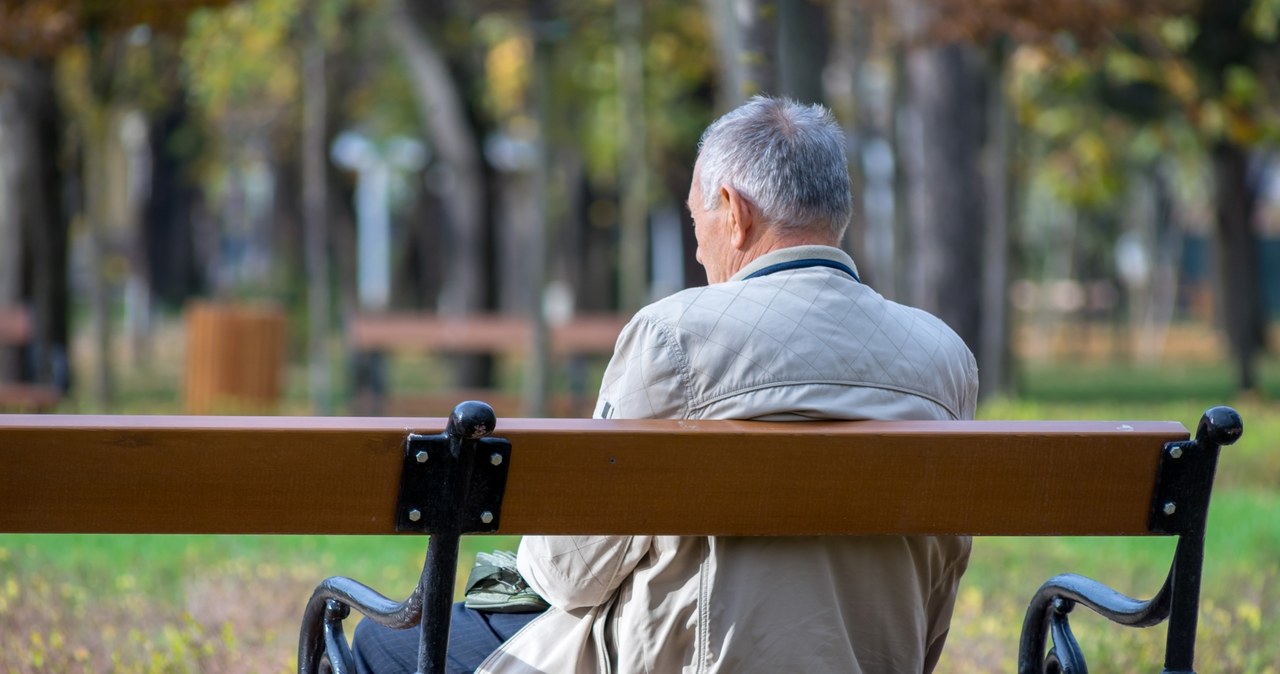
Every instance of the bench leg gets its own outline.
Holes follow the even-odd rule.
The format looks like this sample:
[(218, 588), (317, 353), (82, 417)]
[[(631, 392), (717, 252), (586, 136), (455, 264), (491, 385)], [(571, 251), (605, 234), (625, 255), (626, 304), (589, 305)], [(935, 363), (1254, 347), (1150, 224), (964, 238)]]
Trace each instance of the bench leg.
[(1166, 653), (1163, 674), (1194, 674), (1193, 663), (1198, 620), (1198, 607), (1204, 551), (1204, 534), (1180, 536), (1170, 576), (1173, 586), (1166, 643)]
[(420, 628), (417, 673), (422, 674), (440, 674), (444, 672), (460, 536), (434, 535), (429, 539), (427, 558), (418, 585), (405, 601), (397, 602), (350, 578), (330, 577), (316, 588), (305, 610), (299, 638), (298, 670), (300, 674), (317, 674), (325, 672), (348, 674), (355, 671), (348, 645), (341, 624), (353, 608), (380, 625), (395, 629)]
[(460, 536), (454, 533), (432, 535), (429, 544), (427, 558), (420, 585), (425, 585), (424, 611), (418, 655), (418, 674), (443, 674), (446, 670), (446, 659), (460, 541)]

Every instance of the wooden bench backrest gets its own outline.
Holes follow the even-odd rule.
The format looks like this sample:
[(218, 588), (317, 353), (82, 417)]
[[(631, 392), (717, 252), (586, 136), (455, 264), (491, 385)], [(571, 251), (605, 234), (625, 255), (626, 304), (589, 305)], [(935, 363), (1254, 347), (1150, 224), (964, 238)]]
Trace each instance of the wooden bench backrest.
[[(351, 327), (352, 345), (358, 350), (373, 350), (497, 354), (518, 354), (528, 350), (531, 340), (531, 324), (525, 319), (511, 316), (481, 315), (459, 317), (425, 314), (392, 313), (388, 314), (364, 314), (354, 318)], [(549, 335), (551, 351), (558, 354), (608, 354), (612, 352), (619, 334), (626, 322), (626, 318), (610, 315), (574, 317), (566, 324), (550, 327)]]
[[(650, 421), (502, 419), (494, 435), (513, 443), (500, 534), (569, 534), (808, 535), (833, 534), (1122, 535), (1146, 533), (1157, 466), (1164, 443), (1189, 437), (1182, 424), (1168, 422), (820, 422)], [(0, 416), (0, 532), (272, 533), (392, 534), (406, 433), (440, 433), (444, 419), (372, 418), (39, 416)]]
[(38, 411), (51, 409), (56, 406), (61, 395), (57, 387), (45, 384), (10, 381), (17, 373), (10, 362), (4, 362), (10, 347), (21, 347), (31, 342), (34, 337), (34, 326), (31, 314), (26, 306), (0, 306), (0, 410), (19, 411)]
[(0, 346), (16, 346), (25, 344), (31, 340), (33, 328), (29, 312), (22, 306), (0, 306)]

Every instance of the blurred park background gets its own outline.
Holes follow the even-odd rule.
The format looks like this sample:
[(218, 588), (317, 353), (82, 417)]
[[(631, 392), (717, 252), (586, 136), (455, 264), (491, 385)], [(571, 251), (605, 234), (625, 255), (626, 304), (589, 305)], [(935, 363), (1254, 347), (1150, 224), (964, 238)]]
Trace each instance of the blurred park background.
[[(493, 400), (501, 416), (586, 415), (620, 323), (647, 301), (704, 281), (684, 203), (702, 128), (754, 92), (827, 104), (846, 130), (857, 211), (845, 241), (865, 281), (884, 295), (942, 316), (979, 358), (983, 418), (1151, 418), (1193, 423), (1210, 404), (1236, 404), (1246, 421), (1245, 440), (1226, 450), (1211, 517), (1199, 654), (1204, 671), (1275, 672), (1280, 658), (1280, 420), (1280, 364), (1275, 355), (1280, 298), (1280, 0), (163, 0), (0, 0), (0, 412), (439, 415), (467, 396)], [(393, 596), (409, 593), (425, 546), (421, 539), (24, 536), (0, 535), (0, 671), (289, 671), (302, 607), (314, 583), (329, 573), (353, 574)], [(978, 542), (941, 671), (1012, 671), (1024, 603), (1041, 581), (1062, 570), (1088, 573), (1140, 597), (1155, 593), (1172, 554), (1169, 540), (982, 540)], [(1121, 631), (1081, 616), (1074, 622), (1097, 672), (1155, 668), (1164, 630)], [(514, 541), (472, 537), (470, 553)]]

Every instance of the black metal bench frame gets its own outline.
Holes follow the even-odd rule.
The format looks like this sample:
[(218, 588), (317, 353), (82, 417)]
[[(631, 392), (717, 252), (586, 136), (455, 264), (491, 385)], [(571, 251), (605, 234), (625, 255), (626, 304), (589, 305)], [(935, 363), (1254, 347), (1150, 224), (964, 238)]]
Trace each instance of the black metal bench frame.
[[(423, 674), (444, 672), (460, 538), (465, 533), (497, 532), (512, 447), (505, 439), (489, 437), (497, 423), (492, 409), (483, 403), (469, 402), (458, 405), (440, 436), (410, 434), (405, 441), (396, 529), (430, 534), (426, 559), (417, 588), (399, 603), (354, 580), (341, 577), (327, 578), (316, 588), (306, 608), (300, 634), (298, 664), (300, 674), (327, 672), (338, 674), (355, 671), (341, 624), (353, 608), (383, 626), (404, 629), (418, 627), (420, 638), (417, 671)], [(1244, 430), (1239, 414), (1227, 407), (1214, 407), (1203, 415), (1191, 440), (1166, 443), (1161, 454), (1149, 521), (1150, 534), (1178, 536), (1173, 562), (1162, 589), (1148, 601), (1128, 597), (1095, 580), (1070, 573), (1051, 578), (1033, 595), (1023, 624), (1018, 663), (1018, 674), (1085, 674), (1086, 661), (1067, 620), (1075, 605), (1082, 605), (1120, 625), (1145, 628), (1169, 620), (1163, 674), (1192, 674), (1207, 514), (1220, 448), (1235, 442)]]

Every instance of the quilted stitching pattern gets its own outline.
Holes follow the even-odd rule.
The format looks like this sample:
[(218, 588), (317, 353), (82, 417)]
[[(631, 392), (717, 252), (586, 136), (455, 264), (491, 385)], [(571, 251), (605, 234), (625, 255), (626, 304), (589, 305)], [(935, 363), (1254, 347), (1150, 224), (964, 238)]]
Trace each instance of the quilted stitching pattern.
[[(682, 291), (643, 310), (627, 329), (616, 353), (625, 361), (609, 368), (601, 395), (620, 402), (627, 416), (688, 416), (671, 409), (671, 397), (682, 398), (684, 411), (697, 410), (748, 390), (818, 384), (879, 388), (916, 395), (943, 406), (954, 417), (971, 415), (976, 375), (972, 356), (958, 337), (935, 316), (886, 300), (868, 287), (833, 269), (814, 267)], [(672, 364), (673, 354), (692, 365)]]

